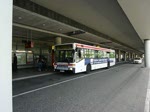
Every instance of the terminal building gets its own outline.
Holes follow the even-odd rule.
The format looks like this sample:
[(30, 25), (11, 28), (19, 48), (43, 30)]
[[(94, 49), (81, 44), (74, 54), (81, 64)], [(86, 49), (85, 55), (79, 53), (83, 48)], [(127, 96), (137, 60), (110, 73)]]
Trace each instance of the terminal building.
[[(89, 24), (89, 26), (84, 24), (79, 21), (74, 20), (54, 11), (55, 7), (53, 10), (48, 8), (44, 2), (41, 6), (39, 1), (21, 0), (13, 0), (13, 24), (12, 53), (17, 53), (18, 59), (18, 68), (34, 67), (37, 59), (40, 55), (46, 58), (49, 66), (52, 66), (52, 46), (58, 44), (67, 43), (71, 43), (76, 42), (90, 45), (103, 47), (110, 48), (116, 50), (116, 62), (133, 60), (136, 57), (142, 57), (144, 52), (140, 49), (143, 49), (143, 44), (141, 40), (137, 34), (131, 26), (131, 25), (124, 13), (114, 8), (115, 13), (111, 12), (115, 14), (120, 14), (118, 20), (119, 21), (111, 21), (115, 24), (121, 24), (122, 21), (127, 23), (123, 25), (125, 26), (120, 27), (120, 31), (113, 25), (110, 27), (113, 29), (108, 29), (109, 25), (105, 25), (106, 20), (101, 18), (98, 24), (103, 25), (105, 32), (98, 31), (102, 29), (96, 30), (99, 26), (95, 26), (95, 29), (90, 27), (93, 23)], [(99, 18), (102, 13), (100, 10), (100, 16), (94, 16), (95, 19)], [(112, 34), (110, 30), (114, 29), (116, 33)], [(123, 31), (128, 33), (124, 35)], [(113, 2), (113, 6), (117, 5)], [(113, 16), (112, 19), (116, 19)], [(136, 43), (132, 42), (135, 41), (136, 38)], [(77, 14), (72, 14), (74, 16)], [(108, 14), (107, 16), (112, 16)], [(80, 14), (85, 13), (81, 12)], [(91, 16), (90, 14), (87, 16)], [(87, 15), (83, 15), (83, 17), (85, 16)], [(122, 20), (119, 18), (123, 18)], [(123, 28), (126, 27), (126, 29)], [(130, 30), (130, 32), (127, 31)], [(121, 7), (116, 7), (119, 8)]]
[(88, 45), (92, 46), (96, 46), (115, 50), (115, 55), (116, 63), (129, 62), (133, 62), (134, 58), (138, 58), (139, 57), (143, 59), (145, 67), (150, 68), (150, 39), (149, 34), (150, 30), (149, 25), (150, 16), (145, 12), (150, 10), (148, 1), (144, 0), (144, 4), (139, 0), (135, 1), (135, 0), (128, 1), (118, 0), (114, 0), (110, 1), (106, 0), (96, 0), (92, 1), (79, 0), (75, 1), (63, 0), (44, 0), (46, 1), (38, 0), (10, 0), (4, 1), (0, 0), (0, 12), (2, 19), (0, 22), (1, 35), (0, 48), (2, 58), (0, 60), (1, 63), (0, 66), (2, 69), (1, 74), (5, 74), (0, 81), (0, 88), (5, 88), (0, 99), (1, 103), (7, 104), (8, 108), (5, 106), (1, 108), (6, 112), (12, 112), (12, 93), (9, 92), (13, 90), (12, 89), (13, 65), (13, 54), (17, 54), (17, 66), (19, 70), (23, 70), (25, 68), (29, 68), (33, 69), (37, 67), (37, 60), (41, 57), (46, 60), (47, 66), (53, 69), (54, 59), (54, 46), (67, 43), (79, 43)]

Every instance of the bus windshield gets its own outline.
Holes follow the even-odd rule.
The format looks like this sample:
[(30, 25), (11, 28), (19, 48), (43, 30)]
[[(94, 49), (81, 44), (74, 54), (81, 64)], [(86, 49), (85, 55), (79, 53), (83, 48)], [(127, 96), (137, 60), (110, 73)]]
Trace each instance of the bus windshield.
[(70, 63), (74, 62), (74, 50), (59, 50), (55, 52), (55, 61), (58, 62), (65, 62)]

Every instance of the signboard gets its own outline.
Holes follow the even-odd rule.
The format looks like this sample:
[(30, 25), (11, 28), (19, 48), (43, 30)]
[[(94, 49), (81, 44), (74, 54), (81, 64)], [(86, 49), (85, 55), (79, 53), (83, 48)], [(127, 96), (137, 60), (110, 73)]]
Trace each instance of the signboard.
[(55, 50), (69, 50), (73, 49), (73, 44), (68, 44), (70, 45), (61, 45), (55, 46)]
[(17, 65), (21, 65), (26, 64), (26, 53), (16, 53), (17, 59)]
[(27, 64), (33, 64), (33, 54), (32, 53), (28, 53), (27, 56)]
[(25, 44), (25, 48), (33, 48), (34, 46), (34, 42), (30, 41), (27, 41)]

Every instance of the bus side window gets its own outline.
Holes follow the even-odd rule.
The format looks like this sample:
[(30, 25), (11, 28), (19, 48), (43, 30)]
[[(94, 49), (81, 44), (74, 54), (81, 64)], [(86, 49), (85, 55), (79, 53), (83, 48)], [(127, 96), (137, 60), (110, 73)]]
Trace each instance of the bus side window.
[(95, 50), (95, 57), (93, 58), (98, 58), (98, 51)]
[(110, 58), (110, 52), (107, 52), (106, 55), (107, 58)]
[(104, 58), (104, 52), (102, 51), (98, 51), (98, 58)]
[(83, 49), (79, 49), (78, 51), (78, 55), (80, 59), (83, 59), (84, 57), (84, 50)]
[(76, 62), (80, 61), (82, 56), (81, 51), (81, 49), (76, 49), (75, 55), (76, 57), (75, 58)]

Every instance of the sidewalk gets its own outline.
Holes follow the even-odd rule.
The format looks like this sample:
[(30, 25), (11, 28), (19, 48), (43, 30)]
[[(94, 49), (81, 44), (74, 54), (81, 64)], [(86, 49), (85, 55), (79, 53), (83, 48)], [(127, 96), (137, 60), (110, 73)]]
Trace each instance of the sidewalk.
[(30, 68), (18, 69), (18, 71), (17, 72), (13, 72), (12, 75), (13, 80), (16, 79), (26, 77), (32, 77), (30, 76), (34, 77), (38, 76), (44, 74), (42, 75), (54, 73), (54, 71), (53, 67), (48, 67), (48, 70), (44, 71), (38, 71), (38, 69), (36, 68)]

